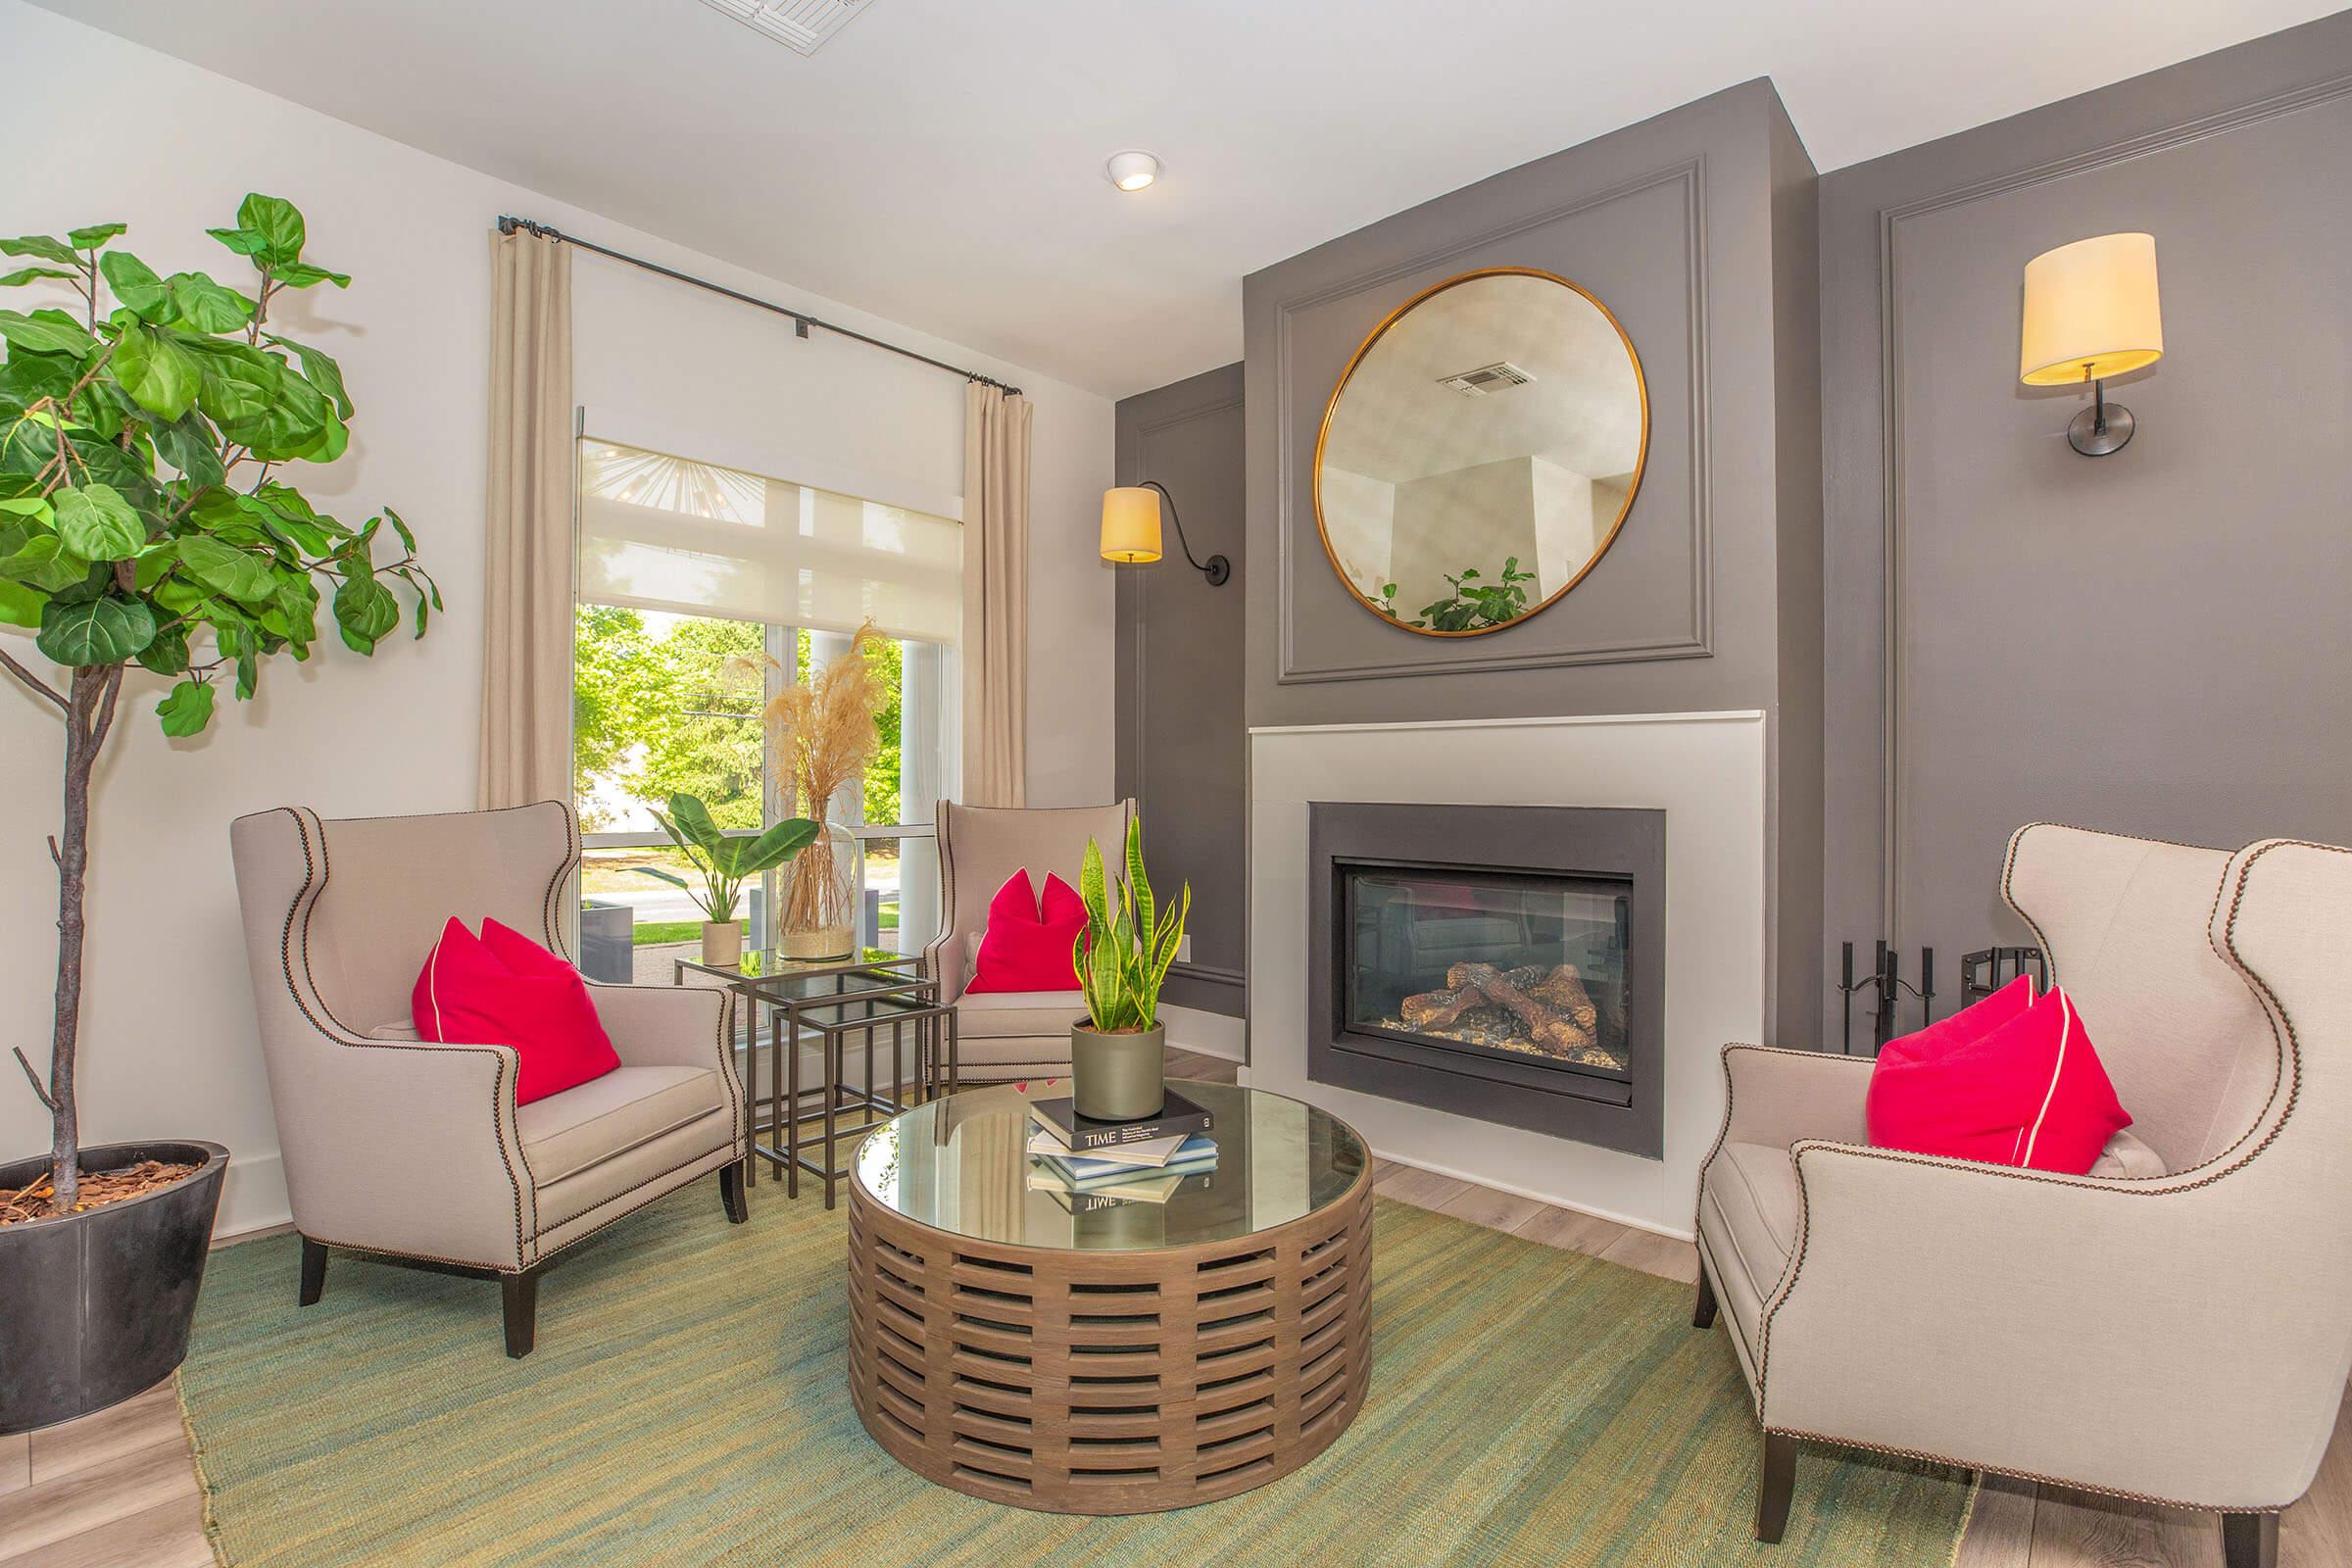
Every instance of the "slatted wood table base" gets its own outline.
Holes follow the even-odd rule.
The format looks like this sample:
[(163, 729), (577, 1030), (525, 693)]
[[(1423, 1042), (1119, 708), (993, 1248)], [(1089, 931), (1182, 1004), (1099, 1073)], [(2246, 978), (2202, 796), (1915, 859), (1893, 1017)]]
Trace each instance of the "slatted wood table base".
[(1368, 1385), (1372, 1185), (1368, 1170), (1340, 1200), (1301, 1219), (1233, 1242), (1135, 1251), (1075, 1251), (979, 1242), (920, 1226), (875, 1202), (855, 1178), (850, 1183), (850, 1380), (853, 1402), (868, 1432), (893, 1456), (928, 1480), (982, 1498), (1063, 1514), (1122, 1514), (1175, 1508), (1230, 1496), (1294, 1471), (1329, 1446), (1356, 1415)]

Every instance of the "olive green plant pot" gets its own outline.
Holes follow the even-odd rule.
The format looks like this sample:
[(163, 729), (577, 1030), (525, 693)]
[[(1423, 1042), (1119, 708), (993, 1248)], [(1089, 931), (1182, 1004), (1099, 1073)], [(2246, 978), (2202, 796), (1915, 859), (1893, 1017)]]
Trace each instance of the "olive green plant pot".
[(1144, 1031), (1104, 1033), (1080, 1020), (1071, 1027), (1073, 1099), (1077, 1115), (1100, 1121), (1134, 1121), (1157, 1115), (1165, 1103), (1165, 1026)]

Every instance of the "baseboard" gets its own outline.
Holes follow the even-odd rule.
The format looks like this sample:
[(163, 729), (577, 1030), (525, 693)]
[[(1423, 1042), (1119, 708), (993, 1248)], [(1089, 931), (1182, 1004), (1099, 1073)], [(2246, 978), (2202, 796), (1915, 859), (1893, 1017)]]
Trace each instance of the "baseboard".
[(214, 1228), (214, 1240), (218, 1242), (289, 1224), (291, 1216), (280, 1152), (273, 1150), (264, 1153), (249, 1155), (232, 1152), (223, 1180), (222, 1194)]
[(1547, 1204), (1601, 1218), (1629, 1229), (1642, 1231), (1681, 1242), (1695, 1242), (1693, 1232), (1667, 1227), (1593, 1205), (1567, 1200), (1539, 1190), (1498, 1182), (1464, 1171), (1391, 1153), (1375, 1149), (1375, 1156), (1396, 1164), (1445, 1176), (1472, 1185), (1526, 1198)]
[(1166, 1029), (1168, 1046), (1239, 1063), (1248, 1061), (1246, 1022), (1238, 1017), (1185, 1006), (1163, 1004), (1158, 1009), (1161, 1022)]

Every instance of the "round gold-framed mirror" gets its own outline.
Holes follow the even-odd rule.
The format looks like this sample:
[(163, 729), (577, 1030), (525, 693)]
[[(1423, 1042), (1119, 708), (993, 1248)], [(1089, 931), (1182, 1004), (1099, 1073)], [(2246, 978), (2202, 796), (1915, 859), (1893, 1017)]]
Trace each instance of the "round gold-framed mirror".
[(1566, 277), (1530, 268), (1494, 268), (1464, 272), (1419, 293), (1380, 322), (1351, 356), (1327, 404), (1315, 450), (1311, 489), (1319, 536), (1336, 574), (1359, 604), (1401, 629), (1431, 636), (1475, 636), (1505, 629), (1549, 607), (1577, 586), (1614, 543), (1639, 490), (1649, 443), (1649, 403), (1639, 355), (1623, 326), (1597, 298)]

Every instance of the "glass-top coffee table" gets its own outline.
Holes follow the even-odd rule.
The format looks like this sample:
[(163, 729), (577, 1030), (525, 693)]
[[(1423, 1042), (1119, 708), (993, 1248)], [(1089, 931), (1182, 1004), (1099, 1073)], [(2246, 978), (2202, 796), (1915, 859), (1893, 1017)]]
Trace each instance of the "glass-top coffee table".
[(1371, 1243), (1371, 1159), (1359, 1135), (1335, 1117), (1292, 1099), (1234, 1086), (1184, 1080), (1173, 1087), (1213, 1115), (1217, 1168), (1186, 1179), (1164, 1202), (1104, 1200), (1064, 1191), (1026, 1154), (1028, 1100), (1069, 1093), (1064, 1079), (965, 1092), (905, 1111), (868, 1134), (852, 1156), (850, 1181), (851, 1393), (865, 1428), (888, 1452), (929, 1480), (983, 1498), (1060, 1513), (1120, 1514), (1186, 1506), (1244, 1492), (1300, 1467), (1344, 1432), (1366, 1396)]

